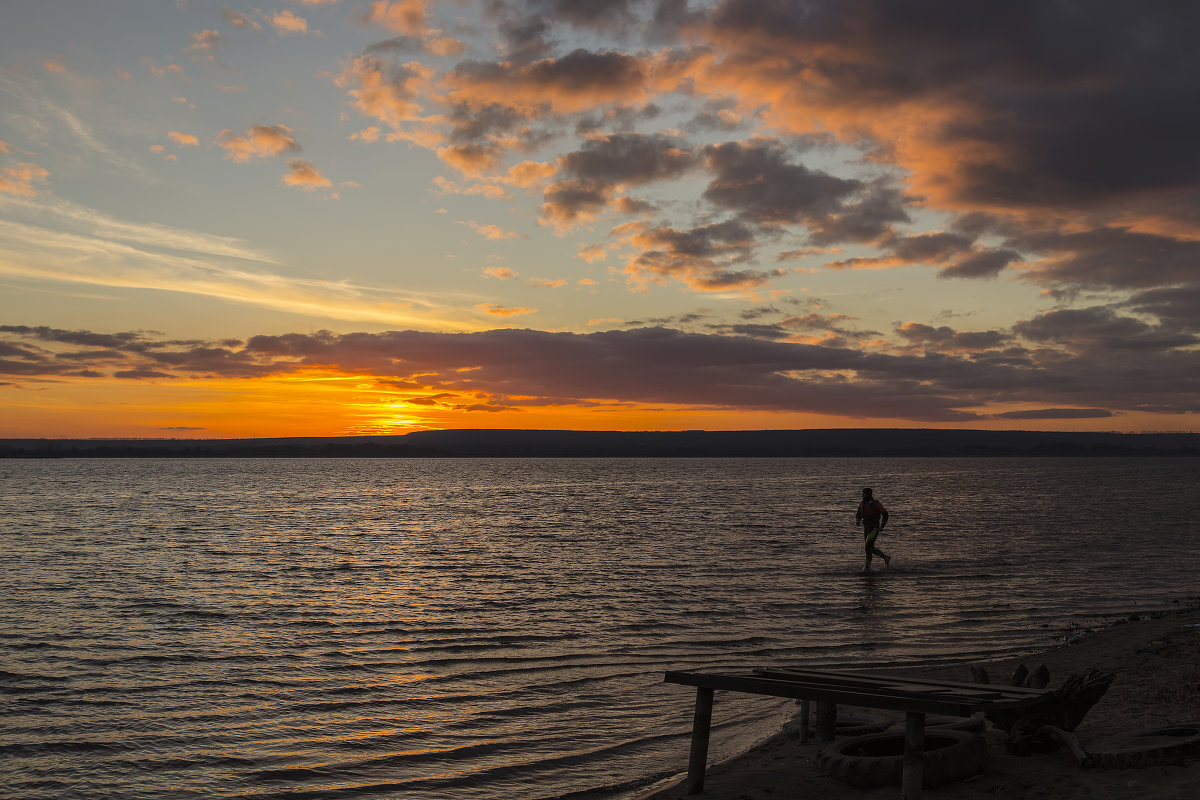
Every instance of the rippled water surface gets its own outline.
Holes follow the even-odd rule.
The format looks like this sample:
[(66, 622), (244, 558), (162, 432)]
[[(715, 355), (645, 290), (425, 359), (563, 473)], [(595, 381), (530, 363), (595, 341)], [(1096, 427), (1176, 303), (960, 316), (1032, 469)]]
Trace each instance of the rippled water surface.
[[(1071, 624), (1088, 625), (1133, 611), (1162, 610), (1197, 594), (1193, 497), (1200, 474), (1198, 459), (775, 459), (243, 460), (0, 460), (0, 798), (249, 798), (282, 797), (478, 798), (617, 797), (686, 765), (692, 699), (688, 690), (661, 683), (663, 669), (724, 665), (839, 665), (975, 658), (1048, 646)], [(717, 704), (714, 755), (743, 746), (789, 709), (777, 701), (738, 696)], [(862, 485), (871, 485), (894, 516), (880, 543), (896, 560), (887, 574), (859, 576), (861, 536), (851, 523)]]

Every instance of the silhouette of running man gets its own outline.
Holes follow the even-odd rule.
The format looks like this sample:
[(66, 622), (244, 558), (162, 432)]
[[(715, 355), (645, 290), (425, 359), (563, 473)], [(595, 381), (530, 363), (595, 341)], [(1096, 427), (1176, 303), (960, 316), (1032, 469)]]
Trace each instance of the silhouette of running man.
[(886, 567), (890, 564), (890, 557), (875, 546), (876, 539), (880, 531), (886, 526), (889, 516), (888, 512), (880, 502), (873, 498), (873, 490), (869, 488), (863, 488), (863, 499), (858, 508), (856, 515), (856, 525), (861, 524), (864, 530), (865, 544), (865, 564), (863, 572), (869, 571), (873, 555), (878, 555), (883, 559)]

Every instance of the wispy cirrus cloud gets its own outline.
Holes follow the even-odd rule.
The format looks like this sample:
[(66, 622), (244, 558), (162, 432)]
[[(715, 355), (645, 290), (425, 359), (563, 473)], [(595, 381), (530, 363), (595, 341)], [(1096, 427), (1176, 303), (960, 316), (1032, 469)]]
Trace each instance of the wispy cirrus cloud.
[(0, 168), (0, 192), (27, 197), (31, 197), (39, 193), (38, 185), (49, 176), (49, 172), (32, 162), (22, 162), (10, 167)]
[(457, 330), (470, 326), (470, 319), (446, 304), (451, 301), (377, 286), (359, 286), (347, 281), (292, 278), (287, 275), (248, 267), (246, 261), (276, 265), (274, 257), (252, 249), (239, 240), (161, 226), (126, 222), (65, 201), (9, 200), (0, 194), (0, 206), (8, 218), (0, 219), (0, 274), (14, 279), (48, 281), (128, 289), (149, 289), (221, 299), (233, 303), (345, 321), (356, 320)]

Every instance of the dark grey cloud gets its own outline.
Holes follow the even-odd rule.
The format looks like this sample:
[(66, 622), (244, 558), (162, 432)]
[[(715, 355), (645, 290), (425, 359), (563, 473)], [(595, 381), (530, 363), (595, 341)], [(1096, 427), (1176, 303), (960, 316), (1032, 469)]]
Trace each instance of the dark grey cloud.
[(1089, 408), (1045, 408), (1005, 412), (992, 415), (995, 419), (1034, 420), (1092, 419), (1114, 417), (1113, 412), (1107, 409)]
[(1166, 326), (1179, 331), (1200, 333), (1200, 285), (1169, 287), (1141, 292), (1132, 296), (1125, 305), (1138, 313), (1156, 316)]
[(540, 210), (543, 217), (558, 224), (570, 224), (580, 220), (589, 218), (605, 210), (613, 199), (614, 187), (609, 181), (568, 179), (558, 181), (548, 186), (544, 193), (543, 204)]
[(377, 55), (381, 54), (389, 57), (409, 55), (426, 52), (426, 44), (421, 38), (401, 35), (391, 39), (370, 44), (365, 48), (364, 52)]
[(704, 193), (704, 198), (718, 208), (735, 212), (742, 217), (760, 224), (774, 224), (824, 221), (842, 209), (845, 201), (863, 188), (864, 184), (857, 180), (840, 178), (790, 162), (784, 148), (775, 143), (734, 141), (706, 147), (701, 151), (713, 176)]
[(809, 0), (803, 3), (772, 0), (724, 0), (711, 15), (711, 28), (742, 57), (772, 63), (782, 58), (803, 67), (827, 88), (828, 103), (882, 110), (916, 102), (961, 109), (937, 135), (963, 159), (954, 175), (956, 192), (965, 201), (1016, 207), (1090, 207), (1153, 190), (1194, 189), (1200, 176), (1200, 81), (1200, 54), (1194, 44), (1200, 31), (1200, 6), (1168, 0), (1096, 0), (1088, 3), (1024, 1), (1002, 3), (914, 0)]
[(702, 14), (690, 9), (688, 0), (494, 0), (485, 5), (486, 15), (498, 25), (510, 50), (515, 53), (537, 53), (536, 44), (547, 49), (556, 40), (551, 31), (565, 28), (564, 37), (572, 30), (621, 37), (640, 35), (652, 43), (672, 40), (684, 26), (702, 21)]
[(1011, 264), (1022, 260), (1022, 254), (1012, 249), (991, 249), (980, 245), (973, 237), (955, 232), (937, 232), (903, 235), (890, 231), (878, 241), (885, 250), (880, 255), (858, 257), (831, 262), (826, 265), (835, 269), (876, 268), (916, 264), (937, 265), (939, 278), (992, 278)]
[[(720, 60), (713, 73), (734, 72), (763, 99), (799, 128), (825, 125), (881, 163), (897, 163), (923, 194), (924, 207), (963, 212), (955, 232), (977, 239), (999, 219), (1006, 239), (1000, 246), (978, 242), (974, 251), (937, 265), (942, 278), (993, 278), (1020, 260), (1027, 264), (1025, 276), (1061, 296), (1094, 289), (1137, 289), (1197, 283), (1200, 259), (1200, 78), (1200, 5), (1162, 0), (1098, 0), (1089, 3), (1024, 1), (1006, 3), (913, 0), (721, 0), (688, 33), (711, 46), (704, 56)], [(813, 231), (813, 242), (867, 241), (886, 226), (900, 223), (910, 203), (884, 200), (882, 206), (891, 216), (868, 212), (840, 217), (827, 204), (849, 204), (856, 192), (817, 182), (814, 195), (762, 192), (763, 202), (749, 201), (735, 192), (709, 198), (767, 220), (804, 222)], [(793, 172), (802, 186), (811, 176)]]
[(452, 143), (459, 144), (488, 141), (504, 135), (516, 135), (533, 145), (537, 141), (531, 135), (532, 128), (528, 123), (527, 115), (499, 102), (480, 106), (470, 106), (466, 104), (456, 104), (447, 116), (450, 124), (449, 138)]
[(1135, 318), (1121, 316), (1108, 307), (1054, 310), (1015, 324), (1014, 332), (1033, 342), (1057, 344), (1079, 350), (1110, 352), (1127, 350), (1148, 351), (1164, 351), (1185, 348), (1200, 343), (1200, 337), (1157, 325), (1151, 325)]
[(177, 377), (169, 373), (143, 368), (126, 370), (119, 370), (113, 373), (113, 377), (121, 379), (141, 380), (144, 379), (171, 379)]
[(770, 340), (780, 340), (788, 338), (791, 333), (778, 324), (763, 324), (741, 323), (721, 328), (721, 329), (737, 335)]
[(896, 327), (896, 333), (911, 344), (932, 349), (936, 351), (980, 351), (1004, 347), (1012, 341), (1012, 336), (998, 331), (959, 331), (947, 326), (936, 327), (916, 322), (910, 322)]
[(110, 348), (123, 348), (140, 341), (145, 334), (133, 332), (126, 332), (114, 334), (95, 333), (88, 331), (59, 329), (46, 326), (0, 325), (0, 333), (10, 333), (42, 341)]
[(0, 352), (19, 357), (0, 361), (0, 374), (90, 377), (98, 377), (108, 374), (122, 378), (170, 378), (182, 374), (213, 377), (259, 377), (288, 369), (286, 365), (263, 364), (242, 347), (242, 342), (235, 339), (212, 343), (195, 340), (164, 340), (152, 338), (148, 332), (97, 333), (84, 330), (67, 330), (41, 326), (0, 326), (0, 333), (44, 343), (46, 347), (32, 347), (11, 341), (0, 340)]
[(640, 124), (659, 118), (663, 112), (662, 108), (653, 102), (639, 107), (611, 107), (597, 113), (584, 115), (576, 121), (576, 133), (580, 135), (588, 135), (606, 128), (623, 133), (632, 133)]
[(736, 219), (685, 229), (677, 229), (667, 226), (640, 226), (630, 240), (641, 251), (627, 261), (626, 272), (641, 280), (659, 281), (672, 280), (681, 282), (699, 291), (747, 290), (764, 285), (771, 279), (785, 274), (784, 270), (754, 270), (735, 267), (751, 260), (756, 242), (756, 230)]
[(544, 193), (543, 216), (561, 225), (595, 215), (610, 205), (622, 213), (637, 214), (652, 210), (652, 203), (626, 198), (617, 203), (616, 192), (620, 186), (637, 186), (679, 178), (698, 166), (698, 158), (684, 143), (673, 137), (659, 134), (629, 134), (600, 136), (586, 141), (580, 148), (559, 159), (559, 174), (565, 177), (548, 186)]
[(993, 278), (1011, 264), (1022, 260), (1021, 254), (1015, 250), (1007, 249), (978, 250), (961, 258), (952, 264), (940, 270), (938, 276), (942, 278)]
[(674, 137), (661, 134), (618, 133), (588, 140), (577, 150), (566, 155), (560, 161), (562, 171), (570, 176), (587, 180), (598, 180), (635, 185), (677, 178), (697, 167), (699, 159), (686, 144)]
[(511, 64), (499, 62), (465, 61), (459, 64), (452, 75), (452, 80), (464, 83), (479, 81), (504, 84), (516, 81), (521, 86), (528, 89), (571, 94), (599, 89), (618, 91), (624, 88), (639, 85), (644, 77), (644, 64), (638, 57), (612, 50), (594, 51), (579, 48), (561, 57), (541, 59), (524, 66), (515, 74)]
[[(1013, 347), (973, 352), (952, 349), (971, 340), (972, 332), (932, 329), (919, 332), (929, 347), (918, 353), (885, 353), (854, 346), (813, 345), (779, 340), (777, 328), (799, 329), (796, 323), (745, 327), (736, 335), (692, 333), (658, 327), (579, 334), (510, 329), (458, 334), (411, 331), (262, 335), (232, 349), (216, 345), (184, 347), (135, 334), (142, 352), (126, 351), (90, 367), (124, 379), (218, 378), (277, 373), (317, 367), (376, 377), (383, 384), (448, 396), (444, 402), (491, 408), (560, 403), (662, 403), (750, 410), (801, 411), (842, 416), (955, 422), (981, 418), (970, 409), (989, 403), (1020, 404), (1032, 409), (1085, 408), (1116, 412), (1136, 410), (1176, 413), (1200, 411), (1200, 353), (1192, 343), (1158, 349), (1077, 347), (1082, 342), (1105, 342), (1112, 337), (1149, 339), (1156, 331), (1134, 325), (1110, 311), (1071, 317), (1044, 315), (1028, 322), (1020, 333), (1040, 345), (1032, 351)], [(83, 345), (34, 338), (56, 352), (44, 354), (0, 360), (0, 371), (22, 380), (62, 378), (68, 359), (59, 356), (89, 348)], [(22, 348), (22, 335), (8, 331), (0, 341)], [(973, 345), (1002, 344), (1002, 337), (986, 332), (991, 341), (973, 341)], [(812, 320), (808, 324), (836, 326), (836, 319)], [(940, 341), (952, 345), (940, 351), (932, 345)]]
[(1200, 283), (1200, 241), (1146, 233), (1140, 233), (1118, 228), (1105, 227), (1078, 232), (1032, 229), (1012, 234), (1005, 244), (1009, 247), (1038, 254), (1042, 259), (1033, 265), (1029, 279), (1045, 284), (1137, 289), (1168, 285)]

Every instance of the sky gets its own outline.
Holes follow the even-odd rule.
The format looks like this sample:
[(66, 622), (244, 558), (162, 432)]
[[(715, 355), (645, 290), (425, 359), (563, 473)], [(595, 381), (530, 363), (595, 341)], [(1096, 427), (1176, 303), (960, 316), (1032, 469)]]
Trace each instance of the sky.
[(385, 434), (444, 428), (644, 430), (880, 427), (1137, 431), (1200, 431), (1200, 5), (1175, 2), (919, 0), (378, 0), (266, 0), (252, 4), (201, 0), (0, 2), (0, 437), (232, 437)]

